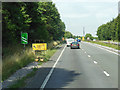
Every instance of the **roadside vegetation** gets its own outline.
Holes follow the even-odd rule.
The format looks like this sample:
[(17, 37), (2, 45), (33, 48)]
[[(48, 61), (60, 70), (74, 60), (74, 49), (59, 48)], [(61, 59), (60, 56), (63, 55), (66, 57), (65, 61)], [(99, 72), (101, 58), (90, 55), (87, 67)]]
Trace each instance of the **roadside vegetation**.
[(120, 20), (120, 13), (117, 17), (109, 22), (107, 22), (107, 23), (102, 25), (98, 27), (97, 34), (99, 40), (113, 40), (114, 41), (115, 40), (120, 41), (120, 22), (119, 24)]
[[(29, 73), (24, 77), (20, 79), (18, 79), (16, 83), (8, 87), (12, 89), (13, 88), (20, 88), (25, 86), (26, 84), (26, 80), (32, 77), (36, 74), (36, 72), (38, 69), (38, 67), (34, 67), (32, 71), (32, 72)], [(42, 63), (49, 61), (50, 57), (54, 55), (54, 53), (57, 51), (58, 47), (57, 49), (58, 44), (58, 42), (56, 46), (52, 48), (47, 50), (45, 55), (43, 56), (44, 60), (45, 61), (40, 61), (40, 58), (38, 61), (38, 65), (42, 65)], [(39, 53), (36, 52), (36, 56), (35, 54), (36, 58), (39, 56), (41, 56), (41, 53), (37, 52)], [(34, 57), (34, 59), (33, 62), (35, 59)], [(60, 43), (59, 45), (61, 45)], [(14, 67), (13, 66), (13, 68), (14, 68)]]
[[(23, 67), (26, 65), (31, 62), (34, 61), (35, 55), (32, 53), (32, 48), (28, 48), (25, 51), (23, 51), (24, 49), (22, 50), (20, 47), (17, 47), (16, 46), (13, 48), (13, 47), (9, 48), (11, 51), (8, 51), (8, 53), (6, 53), (7, 55), (6, 57), (4, 57), (4, 60), (2, 61), (2, 80), (4, 80), (6, 79), (17, 70)], [(15, 52), (13, 51), (12, 50), (16, 49), (16, 51)], [(12, 52), (12, 54), (9, 54), (10, 52)], [(13, 54), (13, 52), (15, 53)], [(17, 50), (19, 50), (17, 51)], [(21, 50), (20, 50), (21, 49)]]
[[(109, 41), (116, 42), (120, 42), (120, 22), (119, 24), (120, 20), (120, 13), (117, 17), (106, 23), (99, 26), (97, 30), (97, 34), (95, 34), (99, 37), (94, 37), (89, 33), (85, 35), (85, 40), (89, 42), (98, 44), (109, 47), (119, 50), (120, 50), (120, 46), (119, 45), (115, 45), (111, 43), (105, 43), (101, 41), (107, 41), (111, 42)], [(90, 41), (94, 39), (98, 41)], [(89, 40), (87, 39), (89, 36)]]
[[(40, 65), (45, 62), (49, 60), (52, 55), (57, 51), (57, 48), (54, 48), (58, 45), (60, 45), (60, 44), (59, 40), (58, 42), (53, 41), (55, 42), (48, 43), (48, 50), (47, 50), (45, 54), (44, 52), (46, 51), (41, 52), (43, 53), (39, 52), (34, 53), (31, 47), (27, 48), (26, 48), (25, 52), (24, 49), (21, 49), (21, 51), (19, 47), (18, 50), (19, 48), (18, 52), (17, 49), (13, 55), (10, 54), (4, 58), (2, 68), (2, 80), (4, 81), (6, 79), (16, 71), (19, 69), (20, 69), (30, 63), (34, 61), (36, 60), (34, 59), (38, 59), (37, 58), (42, 56), (44, 59), (43, 63), (42, 61), (41, 63), (39, 59), (39, 65)], [(16, 48), (18, 47), (15, 47), (12, 49)]]
[(65, 39), (68, 38), (72, 38), (74, 39), (79, 38), (83, 38), (81, 36), (77, 36), (72, 34), (71, 32), (67, 31), (65, 31), (64, 37)]
[(101, 45), (113, 48), (115, 49), (120, 50), (120, 46), (108, 43), (101, 42), (97, 41), (86, 41), (89, 42)]
[[(52, 48), (55, 46), (60, 43), (57, 41), (61, 41), (63, 36), (64, 36), (65, 30), (65, 25), (60, 18), (60, 15), (58, 11), (53, 2), (3, 2), (2, 5), (2, 47), (2, 78), (3, 82), (5, 80), (17, 70), (25, 66), (31, 62), (35, 61), (35, 57), (36, 59), (37, 57), (32, 50), (31, 45), (32, 47), (32, 43), (36, 43), (34, 42), (38, 40), (41, 42), (44, 42), (48, 44), (48, 52), (47, 50), (45, 57), (44, 55), (45, 60), (43, 61), (46, 61), (55, 53), (56, 49)], [(21, 44), (21, 32), (25, 32), (28, 33), (28, 43), (25, 47), (25, 51), (24, 49), (24, 45)], [(56, 42), (57, 44), (55, 45), (54, 43)]]

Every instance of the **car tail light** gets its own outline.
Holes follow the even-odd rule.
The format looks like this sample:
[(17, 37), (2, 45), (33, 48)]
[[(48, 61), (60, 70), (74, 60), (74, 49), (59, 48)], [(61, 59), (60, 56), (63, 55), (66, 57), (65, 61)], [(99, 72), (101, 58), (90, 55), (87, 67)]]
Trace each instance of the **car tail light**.
[(73, 46), (73, 44), (70, 45)]
[(79, 44), (76, 45), (79, 46)]

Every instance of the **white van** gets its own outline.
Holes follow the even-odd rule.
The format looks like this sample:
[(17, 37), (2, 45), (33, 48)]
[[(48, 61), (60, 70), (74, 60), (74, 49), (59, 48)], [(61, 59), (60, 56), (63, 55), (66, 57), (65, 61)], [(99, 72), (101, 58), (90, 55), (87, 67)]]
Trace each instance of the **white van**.
[(73, 41), (74, 43), (74, 39), (72, 38), (68, 38), (70, 39), (66, 39), (66, 44), (68, 48), (70, 46)]

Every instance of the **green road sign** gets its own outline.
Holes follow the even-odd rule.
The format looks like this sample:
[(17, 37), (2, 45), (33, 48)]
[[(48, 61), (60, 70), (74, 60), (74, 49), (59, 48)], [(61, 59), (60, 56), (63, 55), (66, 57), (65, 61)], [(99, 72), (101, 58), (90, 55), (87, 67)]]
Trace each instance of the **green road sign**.
[(23, 44), (27, 44), (28, 42), (28, 33), (21, 33), (21, 43)]

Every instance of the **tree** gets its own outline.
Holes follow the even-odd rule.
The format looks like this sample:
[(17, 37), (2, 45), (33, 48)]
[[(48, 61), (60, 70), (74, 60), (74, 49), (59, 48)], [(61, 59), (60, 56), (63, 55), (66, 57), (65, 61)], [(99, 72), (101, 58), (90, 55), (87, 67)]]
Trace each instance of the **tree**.
[(7, 3), (9, 2), (5, 2), (3, 3), (2, 12), (2, 31), (3, 35), (2, 38), (4, 39), (3, 44), (3, 46), (10, 44), (17, 44), (19, 42), (20, 44), (21, 36), (20, 38), (21, 31), (26, 30), (29, 28), (29, 23), (31, 22), (31, 18), (29, 18), (29, 16), (25, 11), (24, 9), (25, 5), (25, 4), (21, 2), (17, 3), (19, 2), (15, 2)]
[(99, 40), (114, 40), (112, 41), (116, 40), (120, 40), (118, 39), (119, 35), (119, 25), (120, 27), (119, 23), (120, 19), (119, 21), (119, 16), (117, 17), (111, 21), (106, 23), (107, 24), (104, 24), (98, 27), (97, 33)]
[(72, 38), (73, 36), (71, 32), (67, 31), (65, 31), (64, 37), (67, 38)]
[(93, 38), (91, 34), (89, 33), (88, 32), (85, 36), (86, 41), (88, 37), (92, 40), (93, 40)]
[(6, 45), (8, 45), (8, 43), (12, 45), (16, 43), (17, 44), (21, 44), (21, 32), (27, 32), (28, 34), (29, 39), (28, 39), (30, 44), (31, 43), (35, 40), (42, 40), (46, 42), (51, 42), (53, 40), (59, 40), (64, 36), (65, 30), (65, 25), (60, 18), (60, 15), (57, 9), (53, 3), (51, 2), (11, 2), (9, 3), (5, 2), (3, 3), (2, 18), (3, 32), (3, 37), (4, 41), (3, 42), (3, 46)]

